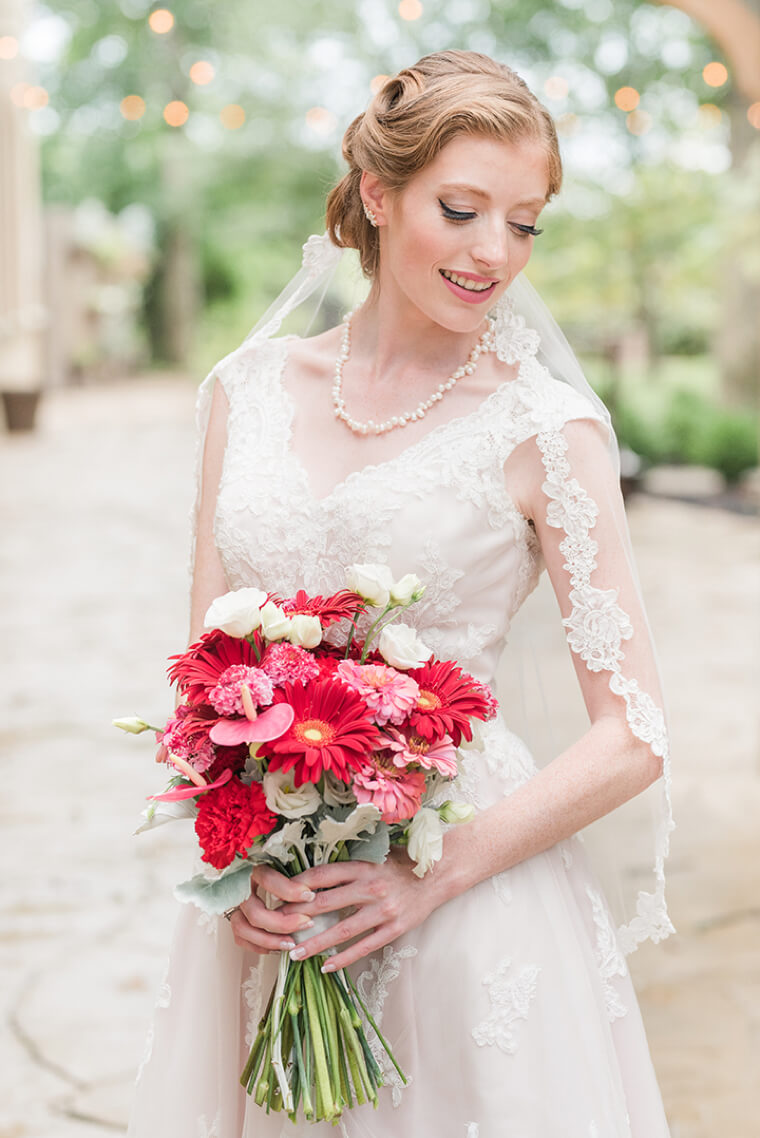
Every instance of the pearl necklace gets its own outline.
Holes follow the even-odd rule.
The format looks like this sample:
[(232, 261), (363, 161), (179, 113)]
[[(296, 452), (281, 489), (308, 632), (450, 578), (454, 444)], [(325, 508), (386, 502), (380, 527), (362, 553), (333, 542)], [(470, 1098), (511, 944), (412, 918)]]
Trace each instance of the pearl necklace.
[(433, 394), (426, 400), (420, 402), (414, 410), (378, 423), (373, 420), (362, 422), (354, 419), (347, 414), (343, 394), (343, 368), (350, 352), (350, 323), (355, 309), (344, 316), (344, 327), (341, 344), (336, 362), (332, 396), (335, 416), (346, 424), (353, 433), (364, 435), (371, 434), (380, 435), (398, 427), (405, 427), (409, 422), (418, 421), (453, 388), (462, 376), (473, 374), (478, 358), (482, 353), (495, 350), (494, 333), (490, 323), (473, 348), (466, 363), (457, 368), (447, 381), (441, 383)]

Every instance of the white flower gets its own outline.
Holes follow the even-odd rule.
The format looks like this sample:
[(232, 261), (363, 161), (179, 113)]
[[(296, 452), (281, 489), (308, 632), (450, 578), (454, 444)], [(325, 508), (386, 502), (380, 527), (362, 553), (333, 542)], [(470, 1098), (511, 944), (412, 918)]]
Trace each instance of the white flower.
[(293, 644), (308, 649), (316, 648), (322, 641), (322, 626), (318, 617), (305, 614), (294, 614), (290, 619), (292, 624), (286, 638)]
[(419, 578), (414, 574), (409, 573), (405, 575), (393, 584), (390, 591), (390, 599), (397, 604), (406, 605), (421, 598), (425, 588)]
[(264, 635), (270, 641), (280, 640), (288, 637), (291, 629), (292, 620), (274, 601), (269, 601), (261, 607), (261, 628)]
[(231, 636), (241, 638), (246, 636), (259, 627), (261, 623), (261, 608), (265, 603), (267, 594), (255, 588), (250, 587), (231, 591), (215, 599), (207, 611), (204, 620), (205, 630), (219, 629)]
[(146, 820), (135, 830), (135, 834), (139, 834), (174, 820), (194, 818), (197, 812), (195, 801), (190, 799), (176, 801), (152, 802), (140, 815)]
[(474, 817), (475, 812), (473, 805), (465, 803), (446, 800), (438, 809), (439, 816), (442, 822), (449, 824), (461, 824), (471, 821)]
[(426, 807), (421, 807), (413, 818), (408, 831), (408, 851), (410, 858), (416, 863), (413, 873), (420, 878), (441, 858), (443, 851), (443, 834), (442, 823), (436, 810)]
[(287, 823), (280, 829), (273, 832), (260, 849), (251, 852), (251, 860), (263, 860), (267, 857), (274, 859), (286, 864), (293, 859), (292, 848), (297, 849), (305, 861), (306, 855), (306, 840), (303, 834), (303, 822), (295, 820)]
[(325, 771), (323, 793), (325, 803), (332, 806), (354, 805), (356, 801), (354, 794), (353, 789), (335, 776), (329, 771)]
[(346, 579), (348, 588), (352, 591), (358, 593), (361, 597), (372, 605), (384, 609), (389, 603), (391, 590), (394, 584), (391, 569), (387, 565), (371, 564), (352, 564), (346, 571)]
[(112, 720), (112, 725), (128, 733), (139, 734), (151, 729), (150, 725), (138, 717), (126, 717)]
[(383, 629), (378, 644), (379, 651), (389, 665), (403, 670), (420, 667), (432, 654), (432, 650), (426, 647), (419, 638), (415, 629), (408, 625), (396, 623)]
[(279, 770), (266, 772), (263, 777), (263, 787), (267, 805), (271, 811), (290, 819), (299, 818), (315, 812), (323, 801), (314, 783), (306, 782), (299, 787), (295, 787), (293, 773)]

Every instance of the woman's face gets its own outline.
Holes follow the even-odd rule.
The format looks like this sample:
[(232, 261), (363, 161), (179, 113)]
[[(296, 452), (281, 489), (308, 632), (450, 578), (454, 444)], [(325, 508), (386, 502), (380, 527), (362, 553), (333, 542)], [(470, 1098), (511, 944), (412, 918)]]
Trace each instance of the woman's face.
[[(525, 140), (516, 144), (480, 136), (461, 135), (453, 139), (398, 195), (385, 191), (378, 179), (364, 173), (361, 192), (375, 212), (380, 226), (380, 259), (379, 284), (382, 291), (396, 289), (430, 319), (455, 332), (477, 329), (483, 317), (528, 262), (535, 237), (526, 231), (534, 227), (548, 194), (547, 150), (539, 142)], [(479, 290), (463, 285), (462, 278)], [(450, 277), (460, 277), (459, 285)]]

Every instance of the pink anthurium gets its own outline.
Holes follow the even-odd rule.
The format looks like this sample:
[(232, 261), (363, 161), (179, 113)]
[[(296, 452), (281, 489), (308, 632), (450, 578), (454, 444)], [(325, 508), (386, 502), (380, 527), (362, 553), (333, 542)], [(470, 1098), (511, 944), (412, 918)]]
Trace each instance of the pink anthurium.
[(232, 770), (226, 769), (218, 779), (211, 783), (207, 783), (197, 784), (191, 787), (180, 787), (167, 792), (149, 797), (148, 801), (159, 801), (172, 802), (190, 798), (216, 788), (220, 787), (229, 781), (232, 776)]
[(257, 743), (271, 741), (278, 738), (288, 730), (294, 719), (293, 707), (285, 703), (278, 703), (257, 715), (255, 719), (221, 719), (210, 729), (209, 736), (213, 743), (224, 746), (234, 746), (243, 743)]

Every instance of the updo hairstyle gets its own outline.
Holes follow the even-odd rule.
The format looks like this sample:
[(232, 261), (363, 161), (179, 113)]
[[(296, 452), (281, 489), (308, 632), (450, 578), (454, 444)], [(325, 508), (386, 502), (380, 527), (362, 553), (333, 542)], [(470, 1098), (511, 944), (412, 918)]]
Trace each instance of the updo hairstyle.
[(557, 135), (551, 116), (519, 76), (506, 65), (475, 51), (447, 50), (425, 56), (384, 83), (365, 110), (351, 122), (343, 138), (342, 153), (350, 169), (328, 195), (326, 203), (326, 227), (334, 244), (358, 250), (363, 274), (373, 280), (379, 268), (379, 234), (364, 214), (359, 182), (363, 171), (374, 173), (391, 192), (398, 192), (431, 162), (449, 141), (461, 134), (486, 136), (514, 143), (534, 139), (546, 147), (549, 182), (548, 199), (560, 190), (562, 171)]

